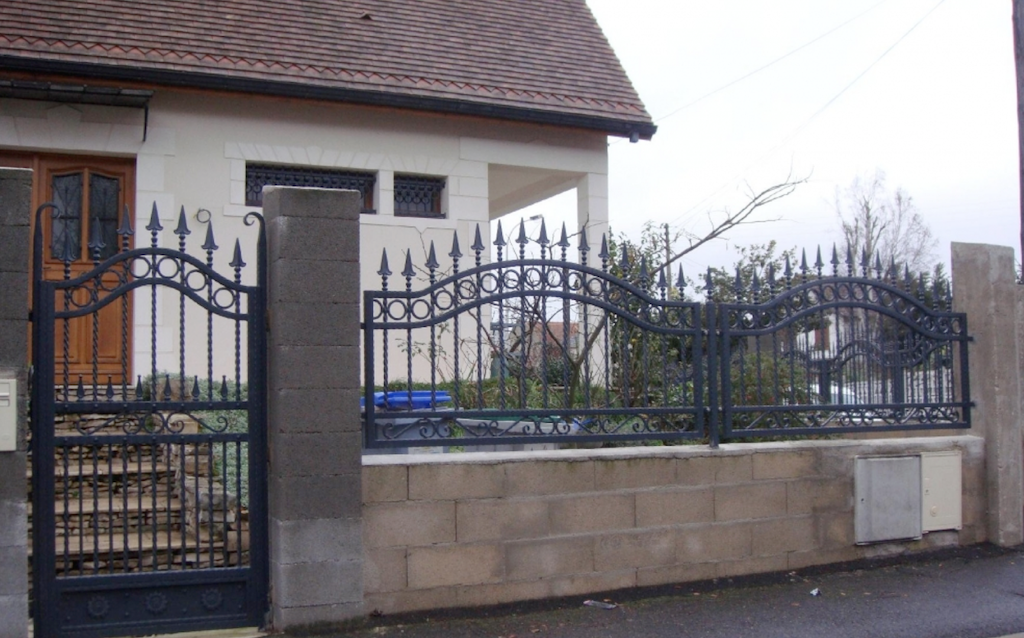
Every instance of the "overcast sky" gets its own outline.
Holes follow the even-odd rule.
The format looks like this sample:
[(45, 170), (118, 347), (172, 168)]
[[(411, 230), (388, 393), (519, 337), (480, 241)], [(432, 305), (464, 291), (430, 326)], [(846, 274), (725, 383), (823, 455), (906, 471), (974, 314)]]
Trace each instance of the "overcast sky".
[[(749, 190), (760, 190), (792, 175), (810, 178), (796, 193), (764, 210), (761, 219), (783, 218), (778, 222), (744, 228), (683, 261), (689, 274), (710, 265), (731, 265), (735, 259), (735, 246), (776, 239), (783, 247), (829, 245), (839, 237), (834, 205), (836, 188), (846, 188), (855, 177), (885, 170), (890, 188), (902, 187), (913, 199), (940, 241), (934, 259), (948, 261), (949, 243), (954, 240), (1018, 246), (1019, 214), (1016, 102), (1011, 19), (1012, 0), (714, 0), (587, 0), (659, 129), (652, 141), (633, 144), (610, 137), (610, 216), (613, 229), (637, 237), (643, 219), (682, 225), (696, 233), (707, 227), (708, 213), (743, 206)], [(572, 192), (535, 206), (525, 214), (543, 213), (550, 223), (575, 218), (575, 196)]]

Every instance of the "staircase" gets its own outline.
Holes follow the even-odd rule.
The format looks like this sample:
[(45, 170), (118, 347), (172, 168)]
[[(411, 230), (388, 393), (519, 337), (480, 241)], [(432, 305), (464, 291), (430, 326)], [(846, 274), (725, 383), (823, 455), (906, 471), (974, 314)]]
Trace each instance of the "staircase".
[[(54, 471), (56, 488), (54, 504), (57, 576), (95, 575), (247, 565), (249, 545), (247, 512), (218, 477), (227, 453), (217, 444), (166, 443), (157, 445), (120, 445), (115, 435), (109, 443), (91, 443), (58, 449)], [(102, 422), (101, 415), (70, 416), (56, 424), (57, 436), (81, 436), (80, 431), (90, 431), (89, 420)], [(198, 433), (198, 423), (182, 423), (182, 434)], [(30, 499), (29, 512), (30, 538), (33, 521)], [(32, 490), (31, 464), (27, 478)], [(80, 419), (78, 428), (71, 419)]]

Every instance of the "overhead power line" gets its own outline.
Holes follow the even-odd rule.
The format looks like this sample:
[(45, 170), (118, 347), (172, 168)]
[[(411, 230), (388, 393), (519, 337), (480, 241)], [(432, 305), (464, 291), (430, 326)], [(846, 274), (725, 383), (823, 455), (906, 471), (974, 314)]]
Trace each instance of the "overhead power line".
[(940, 0), (932, 7), (892, 44), (886, 49), (846, 85), (784, 138), (763, 154), (748, 164), (741, 172), (696, 204), (672, 220), (670, 223), (676, 223), (715, 196), (746, 173), (751, 168), (769, 157), (796, 137), (850, 89), (855, 85), (887, 56), (947, 0)]

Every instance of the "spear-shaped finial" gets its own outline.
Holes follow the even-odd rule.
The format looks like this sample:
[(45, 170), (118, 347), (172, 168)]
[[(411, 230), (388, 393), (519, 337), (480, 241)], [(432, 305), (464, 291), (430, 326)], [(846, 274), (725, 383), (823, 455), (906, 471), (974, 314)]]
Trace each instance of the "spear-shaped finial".
[(453, 238), (451, 250), (447, 255), (457, 262), (463, 255), (461, 252), (458, 238), (458, 234), (457, 230), (453, 232)]
[(215, 241), (212, 226), (212, 221), (207, 224), (207, 229), (204, 243), (201, 248), (209, 253), (211, 253), (219, 248)]
[(546, 225), (546, 221), (542, 216), (541, 221), (540, 234), (538, 239), (538, 243), (543, 246), (547, 246), (550, 242), (547, 234)]
[(806, 250), (802, 248), (801, 257), (801, 265), (800, 263), (801, 277), (802, 281), (806, 282), (807, 278), (808, 270), (808, 265), (806, 255)]
[(382, 251), (382, 255), (379, 269), (377, 272), (378, 275), (385, 278), (390, 276), (393, 274), (389, 267), (387, 254), (386, 247)]
[(819, 280), (822, 276), (824, 264), (822, 257), (820, 245), (818, 245), (816, 254), (815, 269)]
[(412, 263), (411, 255), (411, 251), (407, 250), (406, 253), (405, 264), (403, 270), (401, 274), (408, 280), (415, 276), (415, 270)]
[(187, 220), (184, 206), (181, 206), (178, 219), (177, 226), (173, 232), (178, 236), (180, 241), (183, 242), (185, 236), (192, 234), (187, 225)]
[[(494, 245), (501, 248), (507, 245), (507, 243), (504, 236), (500, 219), (497, 224), (496, 236), (494, 241)], [(478, 223), (477, 226), (476, 240), (471, 248), (474, 250), (478, 250), (477, 245), (480, 246), (479, 250), (483, 250), (483, 245), (481, 240), (480, 242), (480, 227)]]
[(129, 238), (135, 234), (132, 225), (130, 212), (127, 204), (126, 203), (123, 208), (121, 219), (121, 223), (116, 233), (121, 237), (122, 243), (122, 250), (127, 250), (130, 242)]
[(682, 293), (686, 286), (686, 281), (684, 275), (683, 267), (680, 263), (678, 270), (678, 275), (676, 283), (676, 286), (680, 292), (680, 296), (682, 296)]
[(436, 258), (435, 246), (433, 240), (431, 240), (428, 253), (428, 257), (425, 265), (431, 272), (432, 276), (434, 271), (440, 266)]
[(838, 273), (840, 262), (838, 257), (837, 246), (833, 242), (831, 263), (834, 277), (838, 277)]
[(243, 260), (239, 241), (240, 240), (236, 239), (232, 261), (229, 264), (229, 266), (235, 269), (240, 269), (246, 266), (246, 264)]
[(100, 224), (98, 219), (94, 217), (90, 225), (89, 240), (87, 244), (94, 262), (98, 262), (106, 245), (102, 237)]
[(158, 211), (155, 201), (152, 205), (150, 220), (145, 229), (155, 234), (156, 233), (164, 229), (160, 223)]
[(602, 234), (601, 245), (598, 257), (600, 258), (605, 265), (610, 256), (608, 249), (607, 238), (606, 234)]

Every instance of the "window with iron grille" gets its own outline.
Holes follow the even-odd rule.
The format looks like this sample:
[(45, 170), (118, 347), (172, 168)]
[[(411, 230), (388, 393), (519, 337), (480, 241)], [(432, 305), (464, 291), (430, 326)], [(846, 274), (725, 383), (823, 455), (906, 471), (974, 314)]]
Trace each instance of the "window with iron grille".
[(395, 216), (445, 218), (441, 205), (442, 193), (446, 183), (444, 178), (403, 175), (395, 174), (394, 179), (394, 212)]
[(246, 206), (262, 206), (262, 188), (266, 185), (291, 186), (354, 190), (358, 191), (362, 197), (362, 213), (375, 214), (373, 196), (376, 177), (374, 173), (302, 167), (258, 164), (246, 164)]

